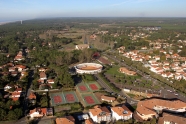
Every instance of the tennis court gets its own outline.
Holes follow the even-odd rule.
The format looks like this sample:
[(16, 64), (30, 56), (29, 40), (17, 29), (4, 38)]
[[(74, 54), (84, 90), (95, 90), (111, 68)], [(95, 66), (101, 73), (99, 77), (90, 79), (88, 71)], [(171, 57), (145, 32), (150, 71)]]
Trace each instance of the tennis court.
[(91, 91), (88, 89), (88, 88), (84, 83), (81, 83), (77, 85), (77, 87), (80, 93), (83, 93)]
[(75, 92), (74, 91), (71, 91), (67, 92), (63, 92), (66, 102), (67, 103), (72, 103), (79, 102), (78, 98), (77, 97)]
[(66, 102), (61, 92), (57, 92), (59, 93), (50, 93), (51, 103), (52, 106), (61, 105), (61, 104), (65, 104)]
[(86, 106), (90, 106), (98, 104), (100, 104), (100, 103), (94, 95), (95, 94), (90, 93), (88, 94), (82, 94), (82, 98), (84, 103), (85, 103)]
[(88, 87), (91, 91), (96, 91), (100, 89), (100, 85), (96, 82), (90, 82), (86, 83)]

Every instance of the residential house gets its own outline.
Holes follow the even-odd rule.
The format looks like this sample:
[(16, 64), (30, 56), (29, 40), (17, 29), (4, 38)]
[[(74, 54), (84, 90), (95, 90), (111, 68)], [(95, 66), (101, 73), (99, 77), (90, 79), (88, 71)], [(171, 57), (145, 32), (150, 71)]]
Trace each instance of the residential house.
[(124, 73), (128, 75), (136, 75), (136, 72), (132, 71), (130, 71), (126, 68), (124, 67), (120, 67), (119, 70), (121, 73)]
[(140, 48), (143, 50), (146, 50), (148, 48), (145, 46)]
[(99, 107), (95, 106), (93, 109), (89, 109), (89, 113), (90, 117), (95, 123), (99, 123), (103, 121), (109, 122), (110, 120), (111, 122), (111, 112), (105, 107)]
[(150, 70), (158, 74), (160, 74), (165, 70), (161, 67), (156, 67), (158, 68), (153, 69), (155, 68), (151, 68)]
[(17, 68), (19, 72), (21, 72), (26, 69), (26, 66), (22, 65), (16, 65), (15, 68)]
[(4, 91), (7, 91), (12, 88), (12, 85), (11, 87), (8, 83), (4, 88)]
[(121, 120), (128, 120), (132, 118), (132, 114), (134, 114), (124, 105), (121, 107), (111, 107), (112, 116), (116, 121)]
[(56, 118), (56, 124), (75, 124), (75, 119), (71, 116), (65, 116), (67, 117)]
[(32, 110), (30, 110), (29, 116), (32, 118), (36, 118), (40, 117), (53, 115), (53, 109), (51, 108), (36, 108)]
[(174, 77), (173, 73), (169, 72), (163, 72), (161, 75), (163, 76), (161, 77), (172, 78)]
[(9, 72), (15, 72), (15, 67), (9, 67)]
[(160, 53), (162, 53), (166, 54), (167, 52), (164, 50), (160, 50)]
[(186, 74), (185, 72), (182, 76), (183, 79), (186, 80)]
[(32, 91), (28, 97), (28, 99), (33, 100), (31, 99), (36, 99), (36, 96)]
[(46, 72), (40, 72), (40, 80), (46, 80), (47, 78), (46, 74), (44, 73)]
[(151, 64), (152, 63), (156, 63), (156, 60), (154, 59), (147, 61)]
[(153, 62), (152, 61), (151, 66), (159, 66), (159, 63), (157, 62)]
[(186, 103), (179, 100), (175, 100), (169, 101), (171, 100), (166, 100), (154, 98), (153, 99), (149, 99), (142, 101), (138, 102), (137, 106), (136, 111), (137, 116), (141, 118), (142, 120), (146, 120), (150, 119), (154, 117), (157, 117), (159, 113), (160, 113), (164, 110), (171, 112), (177, 113), (182, 112), (186, 112)]
[(12, 93), (11, 97), (13, 101), (16, 101), (20, 98), (21, 94), (20, 92), (12, 92)]
[(113, 97), (111, 97), (103, 95), (102, 94), (101, 99), (102, 101), (111, 102), (115, 101), (115, 98)]
[(177, 54), (173, 54), (172, 57), (173, 58), (179, 58), (180, 56), (180, 55), (176, 53)]
[(186, 118), (182, 116), (175, 115), (167, 113), (163, 113), (162, 117), (159, 117), (158, 122), (158, 124), (185, 124), (186, 122)]
[(124, 53), (125, 48), (126, 47), (122, 46), (116, 49), (120, 52), (118, 53)]
[(170, 70), (170, 67), (166, 65), (162, 67), (164, 68), (163, 69), (166, 71)]
[(48, 79), (47, 82), (51, 84), (54, 84), (54, 79)]
[(25, 59), (24, 58), (22, 55), (22, 51), (19, 51), (17, 55), (18, 56), (15, 56), (14, 60), (20, 61)]
[(160, 56), (154, 56), (154, 58), (156, 61), (160, 60)]
[(44, 68), (39, 68), (39, 70), (38, 68), (39, 72), (45, 72), (47, 70)]
[(92, 35), (90, 35), (90, 39), (95, 40), (97, 36), (94, 34)]
[(13, 77), (17, 76), (18, 72), (17, 71), (13, 71), (12, 73), (11, 71), (11, 76), (13, 76)]
[(170, 54), (166, 54), (166, 60), (172, 58)]
[(17, 92), (21, 93), (22, 92), (22, 88), (18, 88), (13, 92)]
[(85, 119), (85, 124), (94, 124), (94, 123), (91, 118), (86, 120)]
[(176, 73), (174, 76), (174, 79), (179, 80), (183, 79), (182, 78), (182, 75), (180, 73)]

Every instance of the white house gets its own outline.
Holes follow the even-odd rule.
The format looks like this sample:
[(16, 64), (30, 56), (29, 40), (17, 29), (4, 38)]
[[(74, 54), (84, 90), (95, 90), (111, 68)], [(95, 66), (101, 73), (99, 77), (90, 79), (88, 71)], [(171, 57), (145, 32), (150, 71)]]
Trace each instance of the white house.
[(36, 108), (32, 110), (30, 110), (29, 116), (32, 118), (36, 118), (46, 116), (50, 116), (48, 115), (53, 116), (53, 109), (51, 108)]
[(165, 72), (161, 74), (162, 76), (163, 77), (172, 78), (174, 75), (170, 72)]
[(14, 72), (15, 71), (15, 67), (9, 67), (9, 72)]
[(4, 91), (7, 91), (13, 87), (9, 85), (7, 85), (4, 87)]
[(109, 122), (110, 120), (111, 122), (111, 112), (105, 107), (94, 107), (93, 109), (89, 109), (89, 113), (90, 117), (94, 122), (99, 123), (103, 121)]
[(182, 79), (182, 75), (178, 73), (177, 72), (174, 76), (175, 79), (177, 80), (181, 80)]
[(123, 105), (122, 107), (111, 107), (112, 117), (116, 120), (128, 120), (132, 118), (132, 114), (133, 114), (127, 107)]
[(51, 84), (54, 84), (54, 80), (52, 79), (48, 79), (47, 82)]

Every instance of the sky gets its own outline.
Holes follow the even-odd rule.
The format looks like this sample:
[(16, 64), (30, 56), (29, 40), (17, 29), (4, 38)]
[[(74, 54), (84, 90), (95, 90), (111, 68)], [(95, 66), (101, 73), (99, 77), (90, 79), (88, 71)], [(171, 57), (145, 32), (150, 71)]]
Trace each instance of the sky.
[(0, 0), (0, 21), (22, 20), (29, 19), (41, 18), (56, 17), (186, 17), (186, 0)]

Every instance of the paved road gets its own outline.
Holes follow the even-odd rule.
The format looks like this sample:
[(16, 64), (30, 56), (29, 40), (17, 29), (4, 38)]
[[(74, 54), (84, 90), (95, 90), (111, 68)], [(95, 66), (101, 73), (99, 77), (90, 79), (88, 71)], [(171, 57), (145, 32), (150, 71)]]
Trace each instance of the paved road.
[[(23, 111), (24, 115), (22, 116), (26, 116), (27, 115), (28, 107), (28, 99), (27, 99), (31, 92), (32, 80), (33, 73), (32, 69), (29, 73), (28, 83), (25, 95), (23, 103)], [(26, 119), (25, 117), (24, 117), (20, 119), (14, 124), (19, 124), (23, 122), (25, 122), (24, 124), (26, 124)]]
[[(121, 65), (126, 67), (131, 70), (135, 71), (142, 76), (147, 80), (151, 81), (156, 85), (160, 85), (160, 83), (164, 84), (166, 83), (161, 82), (154, 78), (153, 78), (149, 75), (145, 74), (139, 70), (138, 70), (135, 68), (131, 66), (128, 66), (123, 60), (122, 62), (117, 58), (116, 57), (116, 56), (105, 54), (103, 55), (107, 57), (110, 59), (114, 60), (114, 61), (119, 63)], [(186, 102), (186, 97), (183, 95), (179, 93), (175, 92), (176, 91), (172, 88), (166, 85), (165, 87), (161, 87), (161, 90), (159, 91), (161, 96), (164, 98), (177, 98), (185, 102)]]

